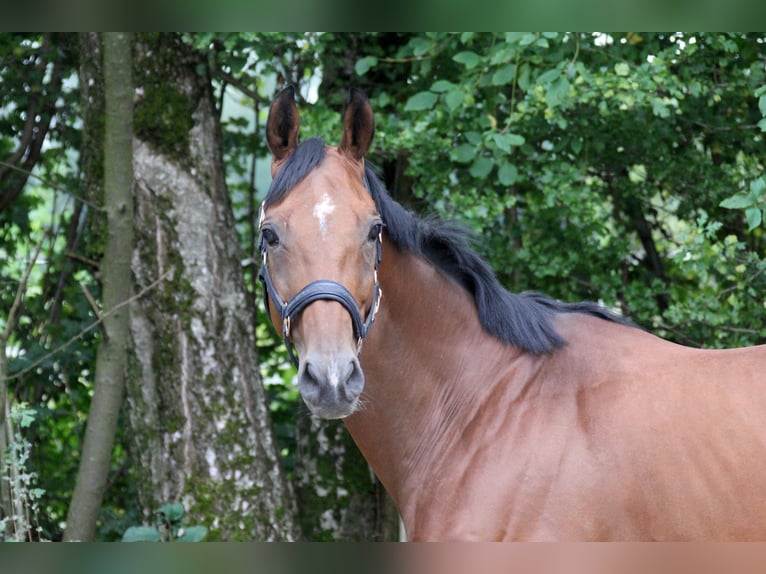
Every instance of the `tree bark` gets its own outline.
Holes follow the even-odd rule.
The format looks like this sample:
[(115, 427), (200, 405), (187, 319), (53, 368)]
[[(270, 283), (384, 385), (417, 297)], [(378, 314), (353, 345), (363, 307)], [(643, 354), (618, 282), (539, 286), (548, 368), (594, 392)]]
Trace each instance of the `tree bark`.
[(93, 539), (109, 471), (115, 433), (123, 397), (129, 339), (129, 308), (122, 304), (131, 297), (131, 263), (133, 239), (132, 152), (133, 99), (131, 65), (131, 37), (129, 33), (105, 33), (103, 38), (104, 58), (105, 110), (104, 157), (104, 203), (107, 214), (107, 230), (105, 250), (101, 267), (104, 316), (103, 321), (102, 339), (98, 347), (93, 397), (91, 403), (75, 490), (68, 513), (64, 539), (88, 541)]
[(297, 450), (294, 482), (301, 530), (306, 540), (319, 541), (395, 541), (399, 539), (399, 515), (391, 499), (356, 446), (346, 428), (338, 421), (326, 421), (310, 416), (304, 416), (298, 421), (296, 430)]
[(199, 73), (205, 61), (174, 35), (142, 35), (136, 45), (137, 102), (134, 150), (136, 189), (136, 247), (132, 261), (137, 290), (163, 280), (150, 296), (134, 301), (131, 310), (131, 330), (134, 349), (128, 393), (129, 415), (140, 505), (147, 522), (160, 505), (181, 500), (185, 507), (187, 524), (203, 523), (211, 530), (208, 539), (235, 540), (289, 540), (297, 538), (292, 498), (282, 472), (273, 437), (254, 346), (251, 303), (247, 295), (241, 265), (242, 260), (223, 172), (222, 138), (209, 78)]

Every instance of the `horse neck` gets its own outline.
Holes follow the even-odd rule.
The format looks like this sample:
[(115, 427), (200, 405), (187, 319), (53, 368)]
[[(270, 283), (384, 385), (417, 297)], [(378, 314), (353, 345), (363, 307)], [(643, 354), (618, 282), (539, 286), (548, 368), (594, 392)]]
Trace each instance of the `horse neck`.
[(437, 467), (440, 460), (460, 438), (460, 433), (490, 394), (497, 383), (497, 374), (523, 355), (485, 333), (480, 324), (473, 300), (469, 293), (420, 256), (400, 251), (384, 242), (383, 260), (379, 272), (383, 298), (379, 314), (365, 344), (361, 360), (366, 379), (362, 410), (346, 419), (346, 424), (360, 449), (401, 509), (406, 493), (424, 479), (417, 474)]

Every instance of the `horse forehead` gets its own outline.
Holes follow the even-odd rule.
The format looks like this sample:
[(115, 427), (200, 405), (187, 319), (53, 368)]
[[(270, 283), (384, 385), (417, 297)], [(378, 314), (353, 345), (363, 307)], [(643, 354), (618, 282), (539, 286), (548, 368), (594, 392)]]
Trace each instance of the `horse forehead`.
[(303, 219), (316, 220), (322, 228), (331, 221), (339, 219), (355, 222), (361, 217), (374, 210), (374, 202), (368, 192), (360, 176), (341, 164), (342, 160), (333, 161), (329, 156), (324, 163), (313, 171), (290, 192), (284, 203), (296, 217)]

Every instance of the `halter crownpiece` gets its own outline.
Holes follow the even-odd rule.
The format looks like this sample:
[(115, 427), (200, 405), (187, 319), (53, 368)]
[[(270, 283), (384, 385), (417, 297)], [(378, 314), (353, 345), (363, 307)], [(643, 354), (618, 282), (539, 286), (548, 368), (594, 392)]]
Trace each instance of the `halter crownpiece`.
[(270, 299), (276, 304), (282, 321), (282, 335), (290, 360), (296, 368), (300, 365), (290, 338), (291, 319), (312, 303), (319, 300), (329, 300), (338, 302), (347, 310), (351, 318), (354, 332), (357, 342), (357, 354), (361, 353), (363, 343), (379, 309), (382, 293), (378, 279), (378, 267), (382, 257), (382, 230), (376, 240), (376, 257), (374, 269), (374, 287), (372, 305), (365, 321), (354, 297), (348, 289), (340, 283), (329, 280), (319, 280), (311, 282), (303, 288), (288, 301), (280, 297), (271, 279), (268, 267), (266, 246), (261, 232), (261, 228), (265, 217), (265, 207), (261, 203), (258, 226), (259, 236), (258, 244), (262, 257), (262, 263), (258, 277), (263, 287), (263, 296), (268, 313), (270, 309)]

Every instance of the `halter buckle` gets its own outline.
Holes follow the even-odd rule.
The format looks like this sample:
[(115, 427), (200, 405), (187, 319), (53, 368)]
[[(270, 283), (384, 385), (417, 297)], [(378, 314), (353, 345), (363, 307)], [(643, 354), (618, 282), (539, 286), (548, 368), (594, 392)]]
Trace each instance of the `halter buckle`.
[(291, 323), (291, 321), (290, 316), (286, 316), (283, 321), (283, 334), (285, 339), (288, 339), (290, 335)]
[(265, 217), (265, 211), (263, 203), (262, 203), (259, 208), (258, 231), (259, 229), (259, 232), (263, 224)]
[[(372, 315), (373, 317), (373, 321), (374, 321), (380, 307), (381, 302), (383, 294), (383, 291), (378, 284), (377, 288), (378, 290), (378, 296), (376, 301), (375, 304)], [(377, 283), (377, 278), (376, 280), (376, 285)]]

